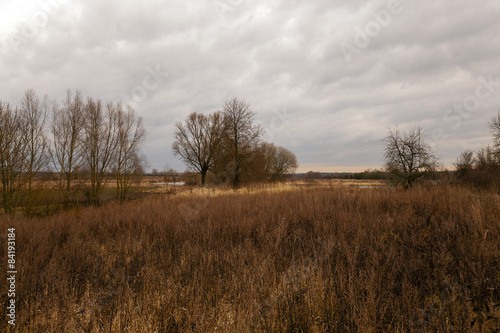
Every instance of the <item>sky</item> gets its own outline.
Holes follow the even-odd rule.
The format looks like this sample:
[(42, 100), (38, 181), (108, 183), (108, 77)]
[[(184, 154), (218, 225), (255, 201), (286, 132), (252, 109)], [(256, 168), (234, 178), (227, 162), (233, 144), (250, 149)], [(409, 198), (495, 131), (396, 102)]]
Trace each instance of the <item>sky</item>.
[(500, 110), (500, 0), (412, 0), (339, 1), (335, 0), (174, 0), (169, 1), (151, 0), (136, 1), (124, 0), (19, 0), (0, 3), (0, 100), (17, 105), (27, 89), (60, 101), (69, 89), (106, 102), (120, 101), (131, 105), (144, 120), (147, 136), (143, 149), (151, 168), (185, 170), (185, 165), (173, 155), (172, 148), (175, 122), (184, 121), (191, 112), (209, 113), (222, 109), (225, 101), (233, 97), (245, 100), (256, 114), (256, 119), (267, 132), (262, 139), (289, 148), (297, 157), (300, 171), (360, 171), (383, 166), (383, 140), (389, 127), (398, 125), (403, 131), (417, 124), (422, 126), (430, 143), (444, 166), (451, 167), (459, 153), (466, 149), (477, 149), (493, 141), (487, 124)]

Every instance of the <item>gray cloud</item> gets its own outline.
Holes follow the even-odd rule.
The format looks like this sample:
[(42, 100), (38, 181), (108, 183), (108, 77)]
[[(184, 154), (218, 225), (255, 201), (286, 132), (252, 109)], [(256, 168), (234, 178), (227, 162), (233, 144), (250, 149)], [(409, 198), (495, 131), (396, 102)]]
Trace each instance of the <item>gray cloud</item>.
[[(220, 109), (225, 99), (236, 96), (249, 102), (268, 133), (265, 137), (294, 151), (304, 168), (333, 169), (382, 165), (382, 139), (388, 126), (398, 124), (403, 127), (419, 122), (425, 129), (445, 164), (450, 165), (462, 149), (479, 147), (490, 142), (487, 122), (500, 109), (500, 85), (464, 118), (452, 108), (455, 104), (462, 103), (475, 94), (481, 77), (500, 83), (500, 21), (500, 0), (400, 1), (400, 13), (391, 15), (388, 23), (379, 26), (378, 32), (368, 30), (369, 43), (355, 52), (348, 63), (341, 45), (355, 45), (356, 31), (375, 26), (376, 14), (388, 10), (392, 0), (360, 1), (263, 1), (259, 0), (143, 1), (52, 0), (52, 3), (24, 0), (15, 5), (0, 5), (0, 19), (7, 23), (1, 24), (0, 75), (2, 100), (17, 104), (26, 88), (34, 88), (39, 94), (61, 99), (66, 89), (79, 89), (86, 95), (109, 101), (120, 99), (131, 104), (144, 119), (148, 132), (148, 140), (144, 149), (152, 167), (162, 169), (165, 163), (181, 171), (185, 167), (172, 156), (173, 125), (194, 111), (209, 112)], [(286, 113), (286, 120), (275, 116)]]

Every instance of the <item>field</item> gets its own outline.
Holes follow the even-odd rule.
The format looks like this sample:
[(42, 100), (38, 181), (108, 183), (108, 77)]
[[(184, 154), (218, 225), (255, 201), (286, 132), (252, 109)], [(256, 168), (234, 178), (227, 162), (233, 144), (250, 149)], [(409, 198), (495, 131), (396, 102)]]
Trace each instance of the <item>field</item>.
[[(89, 182), (79, 182), (75, 189), (68, 198), (64, 199), (56, 181), (43, 179), (35, 182), (31, 205), (24, 207), (18, 205), (16, 209), (16, 215), (20, 216), (37, 217), (42, 217), (56, 213), (69, 207), (75, 207), (88, 205), (88, 200), (86, 192), (90, 186)], [(197, 186), (184, 186), (184, 182), (180, 181), (175, 182), (165, 182), (164, 176), (153, 176), (149, 175), (144, 177), (139, 181), (134, 181), (127, 192), (126, 201), (142, 199), (152, 195), (175, 194), (187, 193), (191, 194), (199, 192), (206, 194), (213, 194), (215, 190), (218, 194), (228, 192), (234, 193), (231, 188), (222, 186), (214, 187), (207, 186), (211, 190), (201, 189)], [(388, 184), (382, 180), (346, 180), (334, 179), (332, 180), (308, 180), (310, 181), (299, 180), (271, 186), (272, 191), (290, 190), (299, 187), (341, 187), (364, 188), (377, 188), (384, 187)], [(116, 201), (117, 196), (115, 179), (107, 179), (105, 188), (103, 190), (100, 197), (100, 202), (104, 204)], [(244, 193), (258, 191), (264, 189), (268, 191), (270, 186), (264, 183), (260, 185), (254, 185), (242, 188)], [(25, 197), (27, 193), (25, 189), (21, 193), (21, 197)], [(0, 205), (0, 215), (5, 214), (3, 209)]]
[[(6, 228), (16, 228), (17, 296), (16, 327), (7, 324), (5, 306), (0, 307), (0, 332), (479, 332), (499, 332), (500, 320), (500, 198), (497, 194), (450, 186), (421, 187), (408, 191), (391, 188), (350, 188), (351, 184), (304, 183), (254, 187), (237, 190), (201, 189), (175, 190), (120, 204), (111, 203), (100, 207), (76, 208), (50, 217), (31, 219), (0, 217), (2, 234), (1, 261), (7, 264)], [(7, 282), (0, 290), (1, 304), (7, 304)], [(0, 280), (7, 281), (6, 269), (0, 271)]]

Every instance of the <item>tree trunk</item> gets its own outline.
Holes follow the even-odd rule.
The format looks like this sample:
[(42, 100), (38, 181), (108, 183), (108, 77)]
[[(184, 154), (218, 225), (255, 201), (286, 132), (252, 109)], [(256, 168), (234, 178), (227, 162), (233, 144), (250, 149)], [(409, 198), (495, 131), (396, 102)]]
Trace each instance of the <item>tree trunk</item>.
[(201, 186), (204, 187), (205, 185), (206, 179), (206, 175), (208, 170), (202, 170), (201, 175)]

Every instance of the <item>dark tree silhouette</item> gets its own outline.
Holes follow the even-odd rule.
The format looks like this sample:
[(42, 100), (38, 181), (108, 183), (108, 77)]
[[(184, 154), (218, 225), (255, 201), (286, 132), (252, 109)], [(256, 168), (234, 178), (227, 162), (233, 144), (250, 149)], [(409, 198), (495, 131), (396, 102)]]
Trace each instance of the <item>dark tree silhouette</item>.
[(201, 184), (205, 186), (207, 172), (211, 170), (215, 162), (215, 158), (222, 141), (223, 127), (223, 115), (219, 111), (209, 115), (200, 114), (195, 112), (190, 114), (184, 123), (178, 123), (175, 125), (177, 129), (175, 133), (175, 141), (173, 145), (173, 150), (176, 155), (182, 158), (187, 165), (192, 168), (201, 175)]
[(407, 189), (412, 187), (414, 181), (426, 172), (435, 170), (437, 163), (437, 158), (429, 144), (425, 142), (422, 126), (416, 125), (405, 133), (400, 132), (397, 126), (388, 130), (388, 136), (384, 139), (385, 145), (385, 154), (386, 168), (391, 175)]

